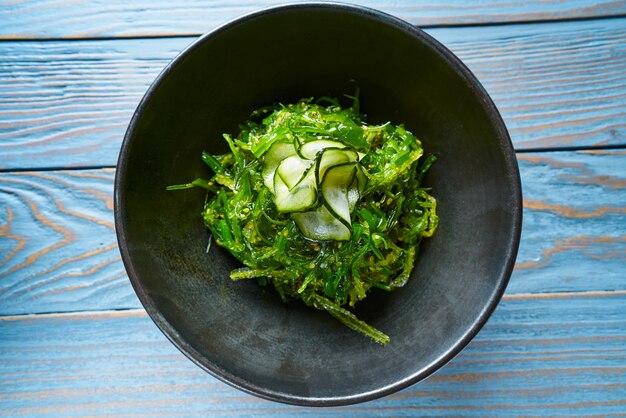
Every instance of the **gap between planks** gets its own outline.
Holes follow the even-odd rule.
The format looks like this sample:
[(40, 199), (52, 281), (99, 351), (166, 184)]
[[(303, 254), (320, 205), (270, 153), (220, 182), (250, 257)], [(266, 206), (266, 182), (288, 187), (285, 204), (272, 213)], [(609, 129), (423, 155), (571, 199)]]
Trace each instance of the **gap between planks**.
[[(216, 29), (248, 15), (264, 10), (266, 8), (261, 8), (254, 11), (242, 14), (237, 17), (225, 20), (222, 24), (206, 32), (196, 32), (163, 34), (127, 35), (105, 36), (76, 36), (72, 35), (65, 37), (39, 37), (0, 36), (0, 43), (5, 42), (42, 42), (75, 41), (100, 41), (123, 40), (159, 39), (180, 38), (190, 38), (199, 37), (212, 32)], [(553, 19), (549, 18), (505, 21), (495, 21), (460, 23), (421, 24), (410, 24), (421, 29), (460, 28), (471, 27), (505, 26), (516, 25), (570, 22), (597, 20), (607, 20), (625, 18), (626, 13), (611, 14), (573, 17), (564, 17)]]
[[(64, 318), (83, 317), (87, 316), (113, 318), (120, 317), (140, 317), (147, 316), (147, 312), (143, 309), (120, 309), (118, 310), (84, 311), (66, 312), (59, 312), (35, 314), (5, 315), (0, 315), (0, 321), (11, 321), (48, 318)], [(539, 293), (524, 293), (508, 295), (505, 294), (502, 298), (503, 301), (532, 300), (559, 299), (593, 297), (607, 297), (622, 296), (626, 295), (626, 290), (619, 290), (617, 291), (599, 291), (577, 292), (561, 292)]]

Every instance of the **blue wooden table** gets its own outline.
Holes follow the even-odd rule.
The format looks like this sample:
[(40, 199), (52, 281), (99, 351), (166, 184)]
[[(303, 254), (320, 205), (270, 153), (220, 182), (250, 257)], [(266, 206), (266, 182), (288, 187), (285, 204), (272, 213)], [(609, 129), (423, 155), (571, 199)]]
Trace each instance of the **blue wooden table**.
[(626, 415), (626, 0), (501, 0), (432, 2), (405, 0), (368, 0), (360, 3), (381, 9), (421, 26), (456, 53), (481, 80), (503, 114), (517, 151), (524, 192), (524, 228), (516, 268), (504, 298), (487, 325), (462, 353), (426, 381), (383, 399), (348, 407), (324, 409), (300, 408), (273, 403), (239, 392), (201, 371), (171, 345), (143, 311), (130, 286), (119, 255), (114, 232), (112, 190), (118, 149), (131, 115), (146, 88), (168, 61), (199, 35), (238, 15), (278, 2), (271, 0), (253, 0), (242, 2), (181, 0), (94, 1), (6, 0), (0, 3), (0, 415), (115, 416), (151, 415), (317, 416), (520, 415)]

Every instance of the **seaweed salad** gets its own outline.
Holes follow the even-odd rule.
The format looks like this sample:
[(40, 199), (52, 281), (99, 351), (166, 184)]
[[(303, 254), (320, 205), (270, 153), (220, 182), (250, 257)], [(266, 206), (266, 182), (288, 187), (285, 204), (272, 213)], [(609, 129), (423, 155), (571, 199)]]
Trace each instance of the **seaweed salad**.
[(437, 227), (436, 202), (427, 189), (421, 186), (423, 176), (435, 160), (433, 155), (424, 158), (421, 142), (401, 124), (367, 125), (359, 112), (358, 91), (349, 107), (342, 107), (336, 98), (301, 99), (297, 103), (264, 107), (253, 112), (249, 120), (243, 123), (237, 136), (223, 135), (230, 149), (229, 153), (218, 155), (202, 153), (202, 159), (214, 173), (210, 179), (197, 179), (187, 184), (168, 186), (168, 190), (202, 187), (209, 191), (202, 216), (215, 244), (225, 248), (246, 266), (232, 271), (230, 276), (232, 280), (255, 279), (262, 285), (272, 285), (283, 300), (298, 299), (310, 306), (326, 311), (347, 326), (382, 344), (390, 342), (388, 336), (355, 316), (349, 309), (366, 297), (370, 289), (377, 288), (387, 291), (404, 286), (410, 276), (421, 239), (432, 235)]

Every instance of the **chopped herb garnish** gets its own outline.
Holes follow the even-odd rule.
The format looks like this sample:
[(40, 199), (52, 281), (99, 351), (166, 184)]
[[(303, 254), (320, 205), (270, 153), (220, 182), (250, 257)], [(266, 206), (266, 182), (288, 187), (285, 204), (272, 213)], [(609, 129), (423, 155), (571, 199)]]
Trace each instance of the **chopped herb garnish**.
[(420, 163), (423, 152), (421, 142), (401, 125), (367, 126), (359, 113), (357, 97), (350, 108), (342, 108), (335, 98), (324, 97), (317, 100), (303, 99), (298, 103), (258, 109), (242, 126), (236, 138), (223, 134), (232, 152), (221, 155), (202, 154), (202, 159), (215, 174), (208, 180), (199, 179), (187, 184), (171, 186), (167, 190), (202, 187), (210, 194), (201, 215), (215, 243), (229, 251), (246, 266), (231, 272), (232, 280), (256, 279), (263, 285), (271, 282), (283, 300), (300, 299), (307, 305), (326, 311), (346, 325), (382, 344), (389, 342), (388, 336), (359, 319), (347, 309), (363, 299), (372, 287), (388, 291), (404, 286), (410, 276), (420, 240), (433, 234), (437, 226), (436, 201), (421, 184), (424, 174), (436, 159), (431, 154)]

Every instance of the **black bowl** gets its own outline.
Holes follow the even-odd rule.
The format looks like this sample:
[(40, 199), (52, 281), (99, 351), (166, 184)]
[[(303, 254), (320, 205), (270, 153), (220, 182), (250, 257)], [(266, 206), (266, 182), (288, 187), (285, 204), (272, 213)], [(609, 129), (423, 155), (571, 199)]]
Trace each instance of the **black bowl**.
[[(484, 89), (457, 57), (428, 35), (405, 22), (371, 9), (329, 3), (280, 6), (242, 17), (198, 39), (167, 66), (146, 93), (131, 121), (122, 146), (115, 185), (115, 220), (122, 257), (136, 293), (154, 322), (185, 355), (211, 374), (240, 389), (268, 399), (302, 405), (336, 405), (360, 402), (383, 396), (422, 380), (456, 355), (484, 325), (504, 291), (514, 265), (521, 229), (521, 189), (514, 151), (500, 115)], [(283, 304), (270, 287), (262, 288), (255, 282), (229, 281), (229, 270), (241, 265), (225, 251), (214, 247), (208, 256), (205, 251), (209, 235), (199, 215), (206, 195), (200, 190), (165, 192), (165, 186), (210, 175), (199, 156), (203, 150), (215, 153), (228, 150), (220, 134), (235, 131), (255, 107), (278, 102), (289, 102), (304, 97), (353, 93), (353, 79), (360, 85), (362, 110), (370, 123), (403, 123), (422, 140), (427, 153), (436, 153), (438, 160), (426, 177), (439, 204), (440, 226), (433, 238), (424, 241), (410, 282), (393, 293), (374, 292), (357, 308), (357, 315), (392, 337), (388, 346), (381, 346), (352, 331), (328, 315), (297, 302)]]

